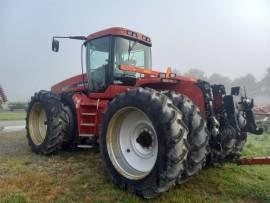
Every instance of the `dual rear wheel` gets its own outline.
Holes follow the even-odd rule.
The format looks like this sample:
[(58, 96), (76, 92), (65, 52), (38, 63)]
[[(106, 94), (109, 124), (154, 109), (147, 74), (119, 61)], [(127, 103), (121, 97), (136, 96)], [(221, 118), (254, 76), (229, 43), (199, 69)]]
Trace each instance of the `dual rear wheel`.
[(64, 107), (59, 96), (48, 91), (40, 91), (34, 95), (31, 99), (27, 113), (26, 123), (26, 127), (28, 142), (33, 152), (46, 155), (59, 151), (62, 147), (63, 139), (66, 132), (66, 127), (68, 123), (68, 119), (64, 109)]
[(208, 151), (208, 135), (204, 118), (200, 115), (198, 109), (187, 97), (168, 92), (161, 93), (149, 88), (137, 88), (121, 94), (115, 98), (109, 103), (108, 108), (103, 117), (100, 130), (100, 149), (104, 165), (107, 172), (115, 183), (119, 185), (121, 188), (130, 190), (137, 194), (146, 198), (154, 197), (168, 190), (177, 183), (181, 183), (199, 171), (204, 165)]

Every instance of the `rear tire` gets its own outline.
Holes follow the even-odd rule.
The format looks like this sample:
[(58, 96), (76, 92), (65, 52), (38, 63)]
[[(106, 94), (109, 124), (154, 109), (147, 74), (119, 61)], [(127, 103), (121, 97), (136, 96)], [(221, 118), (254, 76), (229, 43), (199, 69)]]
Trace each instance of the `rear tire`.
[(67, 121), (67, 118), (64, 112), (63, 105), (61, 101), (59, 96), (51, 92), (42, 90), (34, 95), (31, 99), (27, 112), (26, 125), (27, 136), (28, 142), (33, 152), (46, 155), (51, 154), (60, 150), (62, 145), (63, 137), (65, 133)]
[[(145, 198), (152, 198), (170, 189), (175, 183), (180, 173), (182, 173), (184, 161), (186, 158), (188, 150), (186, 140), (188, 131), (186, 126), (182, 121), (182, 115), (172, 103), (170, 99), (155, 90), (149, 89), (140, 88), (130, 90), (115, 97), (108, 105), (107, 110), (103, 116), (100, 131), (100, 150), (105, 169), (114, 182), (119, 185), (122, 189), (127, 189)], [(146, 156), (148, 148), (152, 150), (150, 158), (140, 159), (135, 150), (140, 149)], [(124, 142), (123, 148), (129, 145), (136, 146), (122, 151), (121, 139), (121, 132), (124, 132), (124, 141), (128, 137), (129, 142)], [(135, 161), (138, 159), (142, 164), (135, 164), (128, 159), (128, 152), (132, 155)], [(140, 138), (145, 132), (149, 132), (152, 138), (144, 140)], [(144, 126), (140, 129), (140, 125)], [(120, 140), (119, 143), (115, 140)], [(138, 133), (136, 130), (138, 127)]]
[(182, 112), (183, 116), (183, 120), (189, 129), (188, 137), (188, 141), (190, 148), (187, 158), (182, 176), (179, 176), (178, 183), (181, 183), (200, 171), (204, 167), (206, 163), (206, 158), (208, 154), (208, 147), (209, 136), (205, 119), (202, 117), (198, 108), (189, 98), (184, 95), (173, 92), (164, 92), (164, 94), (170, 98), (175, 106)]

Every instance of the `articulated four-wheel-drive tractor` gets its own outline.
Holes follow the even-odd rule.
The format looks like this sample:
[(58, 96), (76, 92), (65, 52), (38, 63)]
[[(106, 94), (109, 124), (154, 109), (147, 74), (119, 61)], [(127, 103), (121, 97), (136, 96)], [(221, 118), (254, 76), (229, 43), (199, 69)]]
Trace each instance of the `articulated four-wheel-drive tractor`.
[(40, 91), (31, 98), (27, 115), (27, 137), (32, 151), (41, 154), (47, 155), (58, 151), (79, 148), (99, 147), (105, 169), (114, 182), (120, 186), (146, 198), (154, 197), (167, 190), (177, 183), (181, 184), (197, 173), (206, 165), (238, 160), (242, 149), (247, 137), (247, 132), (261, 134), (262, 130), (257, 128), (252, 110), (254, 101), (244, 96), (239, 96), (239, 87), (233, 87), (230, 94), (226, 94), (224, 86), (219, 84), (211, 85), (205, 81), (176, 75), (168, 68), (165, 73), (151, 70), (151, 40), (146, 35), (123, 28), (110, 28), (87, 36), (53, 37), (52, 49), (57, 52), (59, 48), (59, 42), (56, 38), (65, 38), (83, 40), (82, 51), (86, 49), (86, 71), (84, 71), (82, 58), (82, 74), (63, 81), (53, 86), (50, 91)]

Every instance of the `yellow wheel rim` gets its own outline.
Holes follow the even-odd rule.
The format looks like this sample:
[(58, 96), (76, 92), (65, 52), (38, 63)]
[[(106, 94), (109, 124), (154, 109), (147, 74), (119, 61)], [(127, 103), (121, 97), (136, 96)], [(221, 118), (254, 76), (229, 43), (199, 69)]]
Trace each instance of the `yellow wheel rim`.
[(39, 103), (35, 103), (32, 107), (30, 113), (28, 121), (29, 131), (30, 136), (33, 143), (37, 145), (41, 145), (44, 141), (46, 137), (47, 131), (47, 116), (44, 107)]

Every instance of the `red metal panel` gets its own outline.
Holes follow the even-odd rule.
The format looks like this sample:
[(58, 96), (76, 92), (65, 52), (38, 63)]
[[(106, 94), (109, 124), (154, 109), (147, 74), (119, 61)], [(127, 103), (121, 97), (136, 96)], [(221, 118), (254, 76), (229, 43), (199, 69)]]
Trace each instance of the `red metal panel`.
[(202, 113), (205, 113), (205, 100), (204, 95), (201, 89), (197, 85), (195, 82), (191, 81), (186, 81), (182, 80), (179, 85), (178, 85), (173, 89), (172, 90), (176, 91), (175, 92), (183, 94), (190, 98), (191, 101), (193, 101), (193, 103), (197, 105)]
[[(87, 96), (88, 95), (82, 94), (74, 94), (73, 96), (73, 100), (75, 104), (77, 116), (77, 122), (79, 133), (80, 134), (93, 134), (96, 136), (98, 136), (99, 125), (101, 120), (102, 113), (106, 110), (107, 106), (108, 100), (100, 99), (92, 99)], [(83, 113), (94, 113), (97, 115), (95, 116), (85, 116), (81, 114)], [(95, 126), (84, 126), (80, 125), (83, 123), (89, 124), (94, 122)]]
[[(129, 29), (118, 27), (113, 27), (91, 34), (86, 38), (89, 40), (90, 40), (104, 36), (110, 35), (123, 36), (130, 38), (135, 39), (144, 43), (148, 44), (149, 46), (153, 45), (151, 43), (151, 39), (147, 36), (143, 34)], [(127, 31), (131, 31), (137, 34), (137, 37), (133, 36), (127, 34)], [(143, 40), (143, 36), (144, 36), (150, 39), (150, 42)]]
[(241, 165), (255, 165), (270, 164), (270, 156), (266, 157), (243, 157), (239, 160), (238, 164)]
[[(140, 87), (140, 86), (144, 87), (146, 86), (151, 87), (158, 90), (170, 90), (183, 94), (187, 96), (198, 106), (201, 111), (201, 112), (205, 113), (205, 101), (203, 93), (201, 89), (196, 84), (197, 80), (183, 77), (180, 78), (178, 77), (174, 79), (168, 80), (163, 80), (160, 78), (153, 78), (149, 77), (151, 78), (142, 78), (138, 79), (135, 85), (135, 87)], [(125, 91), (130, 88), (135, 88), (131, 86), (110, 85), (104, 93), (91, 93), (90, 92), (89, 97), (95, 99), (101, 98), (99, 99), (107, 99), (109, 100), (116, 96), (116, 95), (121, 93)]]
[[(203, 92), (197, 84), (197, 80), (193, 78), (190, 78), (178, 76), (169, 80), (163, 80), (160, 78), (143, 78), (138, 80), (136, 84), (136, 86), (150, 86), (154, 84), (158, 84), (158, 86), (155, 86), (155, 89), (164, 90), (169, 90), (186, 95), (188, 97), (193, 101), (193, 103), (197, 105), (202, 113), (205, 113), (205, 100)], [(176, 83), (171, 83), (168, 81), (176, 81)]]
[(88, 81), (87, 76), (87, 74), (84, 74), (84, 76), (81, 75), (83, 74), (80, 74), (67, 79), (60, 82), (51, 87), (51, 91), (55, 93), (68, 92), (81, 91), (87, 89), (83, 86), (77, 87), (72, 87), (75, 86), (78, 84), (84, 83), (83, 82), (83, 78), (86, 83)]

